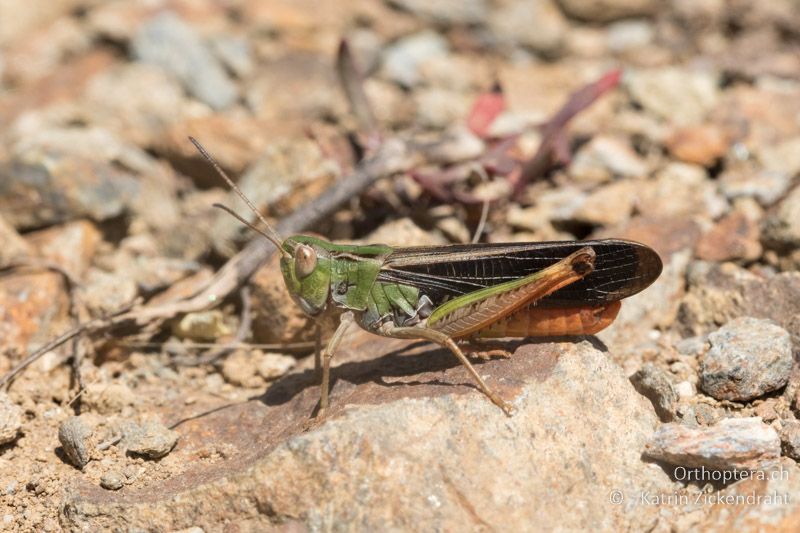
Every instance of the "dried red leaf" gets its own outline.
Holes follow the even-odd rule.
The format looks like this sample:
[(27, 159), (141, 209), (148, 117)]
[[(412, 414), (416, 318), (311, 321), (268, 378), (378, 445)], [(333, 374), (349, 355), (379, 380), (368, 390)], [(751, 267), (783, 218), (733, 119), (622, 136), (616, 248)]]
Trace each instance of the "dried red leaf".
[(496, 142), (480, 159), (479, 164), (486, 170), (489, 175), (500, 176), (507, 176), (519, 167), (520, 161), (511, 156), (511, 152), (518, 139), (518, 135), (513, 135)]
[(482, 138), (488, 137), (490, 128), (495, 119), (506, 109), (506, 102), (505, 97), (499, 84), (495, 84), (491, 91), (480, 95), (476, 99), (469, 113), (467, 120), (467, 126), (473, 133)]
[(413, 170), (408, 173), (426, 192), (439, 201), (444, 202), (451, 202), (456, 201), (465, 204), (475, 204), (482, 203), (482, 200), (468, 192), (459, 190), (452, 187), (453, 184), (466, 180), (471, 175), (471, 170), (469, 165), (458, 165), (440, 171), (430, 172), (422, 172), (418, 170)]
[(622, 69), (615, 69), (603, 75), (600, 79), (581, 88), (573, 93), (565, 104), (555, 113), (551, 119), (542, 126), (542, 141), (537, 151), (531, 159), (523, 165), (522, 172), (512, 182), (515, 197), (519, 195), (526, 184), (542, 176), (552, 165), (554, 161), (569, 162), (570, 158), (567, 139), (564, 131), (567, 124), (572, 118), (595, 102), (600, 97), (618, 85), (622, 75)]
[(564, 128), (569, 121), (576, 115), (591, 105), (604, 94), (617, 86), (622, 76), (622, 69), (615, 69), (605, 74), (597, 81), (589, 84), (574, 92), (563, 106), (548, 122), (543, 128), (546, 133), (549, 128), (555, 134), (560, 130)]

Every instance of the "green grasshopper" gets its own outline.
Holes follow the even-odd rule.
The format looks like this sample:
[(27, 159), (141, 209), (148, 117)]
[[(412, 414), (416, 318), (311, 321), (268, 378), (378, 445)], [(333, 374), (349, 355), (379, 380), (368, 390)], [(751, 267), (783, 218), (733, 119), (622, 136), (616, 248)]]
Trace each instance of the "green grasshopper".
[(359, 245), (337, 244), (313, 236), (297, 235), (282, 239), (197, 140), (189, 139), (267, 228), (260, 231), (224, 205), (215, 204), (270, 240), (281, 254), (280, 265), (285, 284), (292, 298), (308, 316), (318, 319), (339, 316), (339, 325), (317, 359), (322, 371), (319, 413), (323, 413), (329, 406), (330, 362), (346, 331), (353, 322), (369, 332), (386, 337), (427, 340), (450, 350), (471, 374), (481, 392), (510, 416), (513, 406), (492, 390), (476, 371), (456, 341), (491, 338), (578, 335), (591, 335), (612, 324), (621, 306), (620, 300), (643, 290), (659, 277), (663, 265), (656, 251), (640, 243), (623, 240), (610, 240), (493, 244), (480, 244), (395, 248), (385, 245)]

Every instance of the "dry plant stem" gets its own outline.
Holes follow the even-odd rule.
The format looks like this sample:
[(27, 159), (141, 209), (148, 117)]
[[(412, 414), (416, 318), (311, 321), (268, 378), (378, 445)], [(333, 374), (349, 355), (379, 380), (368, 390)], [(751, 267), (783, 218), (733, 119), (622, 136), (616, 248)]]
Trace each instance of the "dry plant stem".
[(122, 435), (117, 435), (108, 440), (97, 445), (96, 448), (99, 451), (103, 451), (118, 443), (122, 440)]
[[(482, 205), (481, 216), (477, 227), (471, 241), (474, 244), (479, 242), (488, 218), (490, 200), (484, 198)], [(481, 179), (484, 184), (489, 182), (488, 176), (484, 168), (477, 164), (473, 164), (473, 170)]]
[(86, 391), (88, 386), (99, 382), (101, 378), (98, 375), (93, 381), (86, 385), (82, 385), (79, 389), (77, 393), (67, 402), (66, 406), (72, 406), (80, 403), (81, 398)]
[(610, 71), (594, 82), (586, 85), (574, 92), (567, 101), (542, 127), (542, 141), (537, 151), (529, 161), (525, 163), (517, 180), (514, 184), (514, 195), (518, 196), (524, 188), (525, 184), (535, 180), (547, 171), (555, 157), (564, 157), (564, 147), (566, 143), (564, 130), (572, 118), (592, 104), (607, 92), (617, 86), (623, 73), (620, 69)]
[[(92, 349), (91, 345), (87, 343), (86, 339), (80, 336), (76, 336), (71, 339), (72, 348), (71, 367), (73, 379), (77, 386), (79, 393), (87, 388), (81, 369), (81, 363), (88, 352)], [(70, 311), (70, 315), (72, 319), (73, 327), (77, 328), (89, 318), (89, 313), (86, 307), (80, 300), (76, 291), (74, 291), (74, 286), (69, 286)], [(73, 407), (76, 414), (81, 414), (81, 400), (82, 394), (77, 394)]]
[[(309, 353), (314, 349), (314, 341), (309, 341), (302, 342), (279, 343), (254, 343), (240, 342), (236, 343), (232, 342), (225, 345), (235, 349), (247, 349), (251, 350), (256, 349), (276, 351), (282, 350), (287, 353), (294, 353), (298, 354)], [(177, 349), (163, 342), (130, 342), (122, 341), (117, 344), (129, 348), (152, 349), (162, 348), (166, 353), (179, 356), (183, 356), (188, 350), (196, 350), (214, 348), (219, 347), (218, 343), (211, 342), (203, 343), (197, 342), (181, 346)]]
[[(85, 355), (82, 340), (78, 335), (71, 340), (72, 347), (71, 368), (74, 381), (77, 385), (79, 392), (85, 390), (86, 384), (80, 369), (81, 364)], [(76, 415), (81, 414), (81, 396), (79, 393), (72, 404)]]

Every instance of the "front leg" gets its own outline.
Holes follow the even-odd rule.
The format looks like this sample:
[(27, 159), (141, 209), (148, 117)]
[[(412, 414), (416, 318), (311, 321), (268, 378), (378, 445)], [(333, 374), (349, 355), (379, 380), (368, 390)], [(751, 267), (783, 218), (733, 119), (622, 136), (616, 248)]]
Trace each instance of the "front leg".
[(322, 337), (322, 327), (318, 321), (315, 325), (315, 336), (314, 369), (316, 374), (319, 379), (321, 371)]
[(349, 311), (344, 313), (340, 317), (340, 322), (337, 328), (327, 344), (322, 354), (322, 372), (319, 407), (318, 416), (323, 416), (329, 405), (330, 369), (330, 362), (348, 327), (355, 321), (352, 312)]

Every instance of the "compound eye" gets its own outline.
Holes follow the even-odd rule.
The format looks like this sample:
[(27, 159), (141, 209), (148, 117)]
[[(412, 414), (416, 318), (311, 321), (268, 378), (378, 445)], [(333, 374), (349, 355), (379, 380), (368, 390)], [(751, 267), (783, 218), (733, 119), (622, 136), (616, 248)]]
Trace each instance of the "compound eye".
[(295, 253), (295, 273), (298, 279), (303, 279), (310, 275), (314, 270), (317, 264), (317, 255), (312, 247), (305, 245), (299, 245)]

